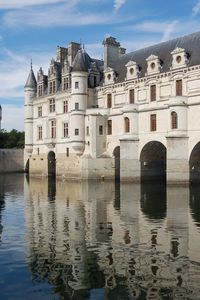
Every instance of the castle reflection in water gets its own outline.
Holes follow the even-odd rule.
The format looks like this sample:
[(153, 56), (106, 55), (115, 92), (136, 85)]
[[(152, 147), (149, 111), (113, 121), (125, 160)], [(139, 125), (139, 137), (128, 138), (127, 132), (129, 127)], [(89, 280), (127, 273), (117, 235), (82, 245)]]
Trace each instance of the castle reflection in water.
[(26, 203), (25, 214), (26, 220), (25, 224), (28, 253), (28, 265), (34, 281), (47, 279), (53, 290), (62, 299), (159, 299), (199, 299), (200, 289), (200, 257), (199, 253), (200, 245), (200, 194), (198, 188), (180, 187), (167, 187), (162, 184), (153, 185), (149, 184), (136, 185), (126, 183), (116, 186), (114, 182), (52, 182), (45, 179), (32, 179), (26, 180), (24, 188)]

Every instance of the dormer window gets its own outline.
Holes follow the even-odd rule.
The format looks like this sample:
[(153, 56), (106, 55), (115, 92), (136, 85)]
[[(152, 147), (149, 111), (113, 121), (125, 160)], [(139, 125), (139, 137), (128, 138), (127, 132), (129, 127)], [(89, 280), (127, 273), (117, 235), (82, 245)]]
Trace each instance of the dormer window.
[(113, 69), (109, 67), (107, 67), (104, 72), (104, 76), (105, 80), (104, 81), (105, 85), (114, 83), (115, 79), (115, 73)]
[(111, 74), (108, 74), (107, 77), (108, 80), (112, 79), (111, 78)]
[(161, 68), (161, 62), (159, 58), (157, 57), (159, 56), (151, 55), (146, 59), (147, 63), (147, 75), (155, 74), (160, 72)]
[(139, 72), (139, 68), (136, 62), (132, 61), (129, 61), (126, 65), (127, 70), (126, 77), (127, 80), (132, 79), (134, 79), (138, 77)]
[(181, 48), (177, 48), (179, 47), (175, 48), (171, 53), (172, 57), (172, 64), (171, 69), (177, 69), (175, 68), (186, 67), (188, 64), (188, 55), (185, 50), (186, 49)]

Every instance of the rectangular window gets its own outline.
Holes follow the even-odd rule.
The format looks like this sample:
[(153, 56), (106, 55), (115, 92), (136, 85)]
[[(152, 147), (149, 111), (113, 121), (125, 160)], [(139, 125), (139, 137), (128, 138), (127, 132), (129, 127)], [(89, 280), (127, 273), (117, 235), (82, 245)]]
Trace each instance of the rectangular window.
[(38, 126), (38, 140), (42, 140), (42, 126)]
[(63, 79), (63, 88), (64, 92), (66, 90), (68, 90), (69, 86), (69, 79), (70, 78), (66, 77), (64, 78)]
[(107, 94), (107, 108), (111, 108), (112, 106), (112, 94)]
[(66, 148), (66, 156), (69, 157), (69, 148)]
[(89, 136), (89, 126), (87, 126), (86, 129), (86, 135)]
[(156, 101), (156, 85), (151, 85), (150, 88), (150, 101)]
[(75, 89), (78, 89), (79, 87), (79, 82), (75, 82)]
[(68, 137), (68, 123), (64, 123), (63, 126), (63, 135), (65, 138)]
[(135, 91), (136, 90), (132, 89), (130, 90), (129, 91), (129, 103), (134, 103), (135, 101)]
[(182, 80), (176, 80), (176, 96), (182, 96)]
[(53, 93), (57, 92), (56, 91), (56, 81), (54, 79), (53, 84)]
[(56, 120), (52, 120), (51, 123), (51, 138), (56, 138)]
[(156, 131), (156, 114), (152, 114), (151, 116), (150, 114), (150, 131)]
[(42, 106), (39, 106), (38, 109), (38, 117), (42, 117)]
[(79, 110), (79, 103), (76, 102), (75, 105), (75, 110)]
[(49, 111), (50, 113), (55, 112), (55, 99), (50, 99), (49, 102)]
[(52, 94), (53, 89), (53, 85), (52, 82), (49, 82), (49, 94)]
[(38, 88), (38, 97), (41, 97), (43, 94), (43, 85), (39, 85)]
[(107, 123), (107, 134), (110, 135), (112, 134), (112, 120), (108, 120)]
[(79, 129), (75, 129), (75, 135), (78, 136), (79, 134)]
[(103, 126), (101, 125), (99, 125), (99, 135), (103, 135)]
[(63, 112), (66, 113), (68, 112), (68, 102), (66, 99), (63, 103)]

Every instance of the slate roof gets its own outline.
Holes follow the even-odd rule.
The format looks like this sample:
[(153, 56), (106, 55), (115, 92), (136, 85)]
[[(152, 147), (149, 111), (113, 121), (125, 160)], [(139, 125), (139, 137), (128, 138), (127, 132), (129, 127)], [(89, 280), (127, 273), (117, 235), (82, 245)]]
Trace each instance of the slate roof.
[(77, 53), (74, 60), (72, 67), (72, 71), (78, 71), (87, 72), (90, 67), (92, 60), (89, 55), (88, 55), (84, 49), (79, 49)]
[(79, 49), (77, 53), (74, 60), (72, 67), (72, 71), (79, 71), (88, 72), (89, 68), (90, 70), (91, 64), (92, 62), (96, 62), (98, 68), (101, 68), (103, 65), (103, 61), (97, 59), (93, 59), (89, 56), (85, 50), (86, 49)]
[(24, 88), (31, 88), (35, 89), (37, 88), (37, 84), (36, 79), (34, 73), (32, 69), (32, 66), (29, 74), (25, 85)]
[(172, 64), (172, 57), (171, 53), (176, 47), (183, 48), (189, 56), (189, 62), (188, 66), (192, 66), (200, 64), (200, 31), (192, 34), (174, 39), (169, 41), (158, 44), (142, 49), (129, 53), (122, 55), (114, 65), (114, 69), (117, 74), (117, 82), (121, 82), (124, 81), (126, 74), (126, 69), (125, 65), (131, 60), (136, 62), (140, 66), (141, 70), (139, 77), (144, 77), (147, 70), (147, 64), (146, 59), (152, 54), (157, 56), (162, 62), (162, 66), (161, 73), (169, 71)]

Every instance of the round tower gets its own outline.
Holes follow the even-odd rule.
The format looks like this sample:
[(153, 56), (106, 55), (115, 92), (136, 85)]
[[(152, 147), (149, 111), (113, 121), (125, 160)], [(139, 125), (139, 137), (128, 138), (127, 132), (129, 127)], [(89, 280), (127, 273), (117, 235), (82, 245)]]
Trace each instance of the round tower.
[(32, 62), (30, 72), (28, 78), (24, 87), (25, 97), (25, 153), (28, 157), (31, 155), (33, 148), (33, 100), (36, 96), (37, 88), (37, 84), (34, 73), (32, 69)]
[(76, 57), (75, 57), (72, 69), (72, 76), (71, 95), (70, 108), (71, 114), (70, 119), (69, 130), (72, 148), (72, 152), (80, 155), (83, 153), (85, 146), (85, 111), (87, 107), (88, 87), (88, 70), (91, 64), (91, 59), (84, 49), (80, 49), (77, 53)]

